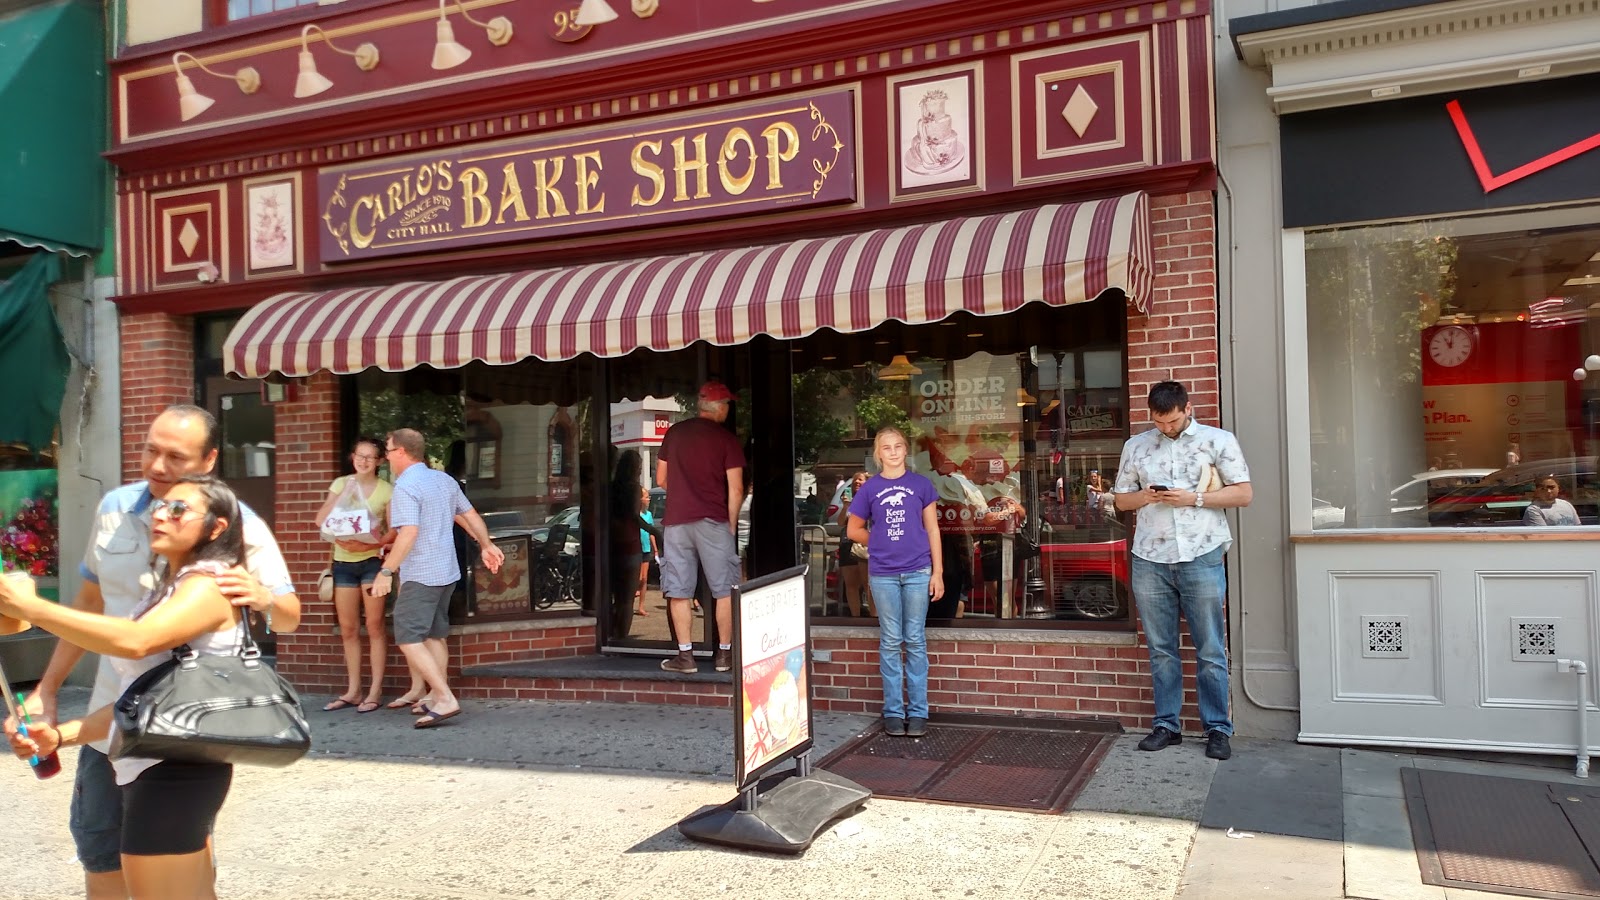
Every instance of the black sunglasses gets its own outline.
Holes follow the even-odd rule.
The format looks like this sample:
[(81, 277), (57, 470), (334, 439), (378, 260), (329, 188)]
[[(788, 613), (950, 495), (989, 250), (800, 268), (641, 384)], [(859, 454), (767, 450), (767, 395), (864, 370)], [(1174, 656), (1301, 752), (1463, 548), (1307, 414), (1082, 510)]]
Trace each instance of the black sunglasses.
[(181, 521), (192, 508), (185, 500), (169, 500), (164, 498), (153, 501), (150, 508), (151, 517), (162, 516), (175, 521)]

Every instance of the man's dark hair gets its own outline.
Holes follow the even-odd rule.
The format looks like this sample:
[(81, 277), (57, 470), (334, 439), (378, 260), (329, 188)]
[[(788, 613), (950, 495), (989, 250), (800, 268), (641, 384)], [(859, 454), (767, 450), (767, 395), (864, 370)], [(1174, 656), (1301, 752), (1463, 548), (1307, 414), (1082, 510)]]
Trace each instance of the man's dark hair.
[[(234, 491), (223, 481), (210, 475), (191, 475), (180, 479), (177, 483), (194, 485), (206, 499), (208, 508), (203, 527), (205, 535), (193, 550), (190, 562), (215, 561), (225, 566), (245, 565), (246, 553), (241, 506)], [(228, 523), (225, 529), (213, 539), (208, 536), (219, 519), (225, 519)]]
[(208, 456), (220, 446), (220, 431), (218, 421), (207, 409), (191, 404), (175, 404), (164, 409), (161, 415), (173, 415), (183, 419), (195, 418), (200, 420), (205, 430), (202, 457)]
[(1189, 404), (1188, 395), (1184, 386), (1176, 381), (1162, 381), (1152, 386), (1149, 394), (1148, 405), (1151, 410), (1158, 414), (1166, 414), (1183, 408)]

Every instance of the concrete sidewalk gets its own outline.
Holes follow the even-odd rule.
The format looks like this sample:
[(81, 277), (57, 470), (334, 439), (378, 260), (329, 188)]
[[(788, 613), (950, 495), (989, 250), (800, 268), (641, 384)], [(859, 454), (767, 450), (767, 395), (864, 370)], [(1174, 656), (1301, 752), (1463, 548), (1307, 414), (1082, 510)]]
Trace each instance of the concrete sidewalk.
[[(1070, 812), (1056, 816), (875, 799), (861, 813), (825, 832), (802, 857), (735, 852), (687, 841), (675, 831), (679, 818), (733, 797), (731, 715), (725, 710), (634, 705), (470, 701), (454, 724), (417, 732), (405, 711), (321, 713), (326, 698), (308, 697), (317, 743), (313, 755), (288, 770), (240, 769), (217, 826), (220, 896), (278, 898), (692, 897), (706, 895), (792, 897), (900, 897), (916, 894), (1007, 898), (1454, 898), (1498, 896), (1421, 885), (1400, 790), (1400, 768), (1425, 765), (1558, 780), (1565, 770), (1239, 739), (1234, 760), (1219, 764), (1205, 758), (1197, 740), (1153, 754), (1136, 751), (1137, 734), (1120, 737)], [(66, 774), (37, 783), (23, 766), (0, 766), (11, 826), (0, 833), (0, 855), (26, 876), (0, 881), (0, 898), (61, 898), (82, 892), (65, 823), (72, 760)], [(815, 718), (817, 759), (877, 722), (870, 717), (819, 713)]]

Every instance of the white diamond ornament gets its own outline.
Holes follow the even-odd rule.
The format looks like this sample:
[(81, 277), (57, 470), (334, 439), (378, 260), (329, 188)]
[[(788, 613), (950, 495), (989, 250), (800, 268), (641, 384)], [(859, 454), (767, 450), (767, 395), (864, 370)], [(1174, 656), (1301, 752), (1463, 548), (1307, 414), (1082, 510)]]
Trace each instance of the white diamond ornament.
[(1098, 111), (1099, 107), (1080, 83), (1060, 113), (1079, 138), (1083, 137)]
[(192, 219), (186, 219), (183, 227), (178, 234), (178, 243), (184, 252), (185, 256), (192, 256), (200, 237)]

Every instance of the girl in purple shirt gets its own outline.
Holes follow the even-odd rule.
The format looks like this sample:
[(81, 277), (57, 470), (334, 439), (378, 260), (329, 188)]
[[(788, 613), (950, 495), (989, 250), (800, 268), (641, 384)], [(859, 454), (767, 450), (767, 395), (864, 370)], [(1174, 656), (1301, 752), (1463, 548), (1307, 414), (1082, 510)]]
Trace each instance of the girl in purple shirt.
[(868, 547), (868, 580), (880, 626), (880, 671), (884, 684), (884, 728), (887, 734), (917, 736), (925, 734), (928, 715), (928, 660), (925, 624), (930, 603), (944, 595), (942, 550), (937, 520), (937, 492), (929, 478), (907, 470), (908, 441), (899, 429), (886, 425), (875, 436), (874, 453), (881, 470), (857, 490), (850, 504), (847, 537)]

